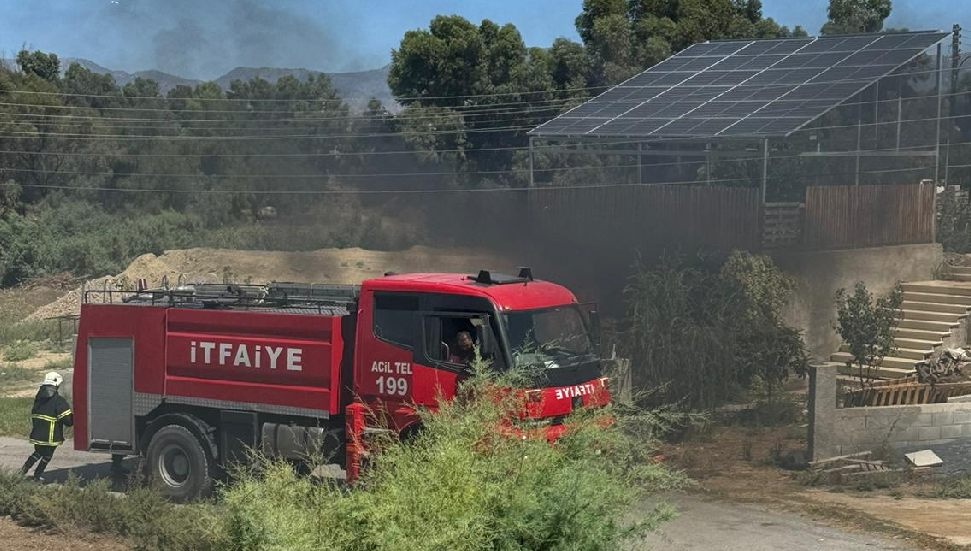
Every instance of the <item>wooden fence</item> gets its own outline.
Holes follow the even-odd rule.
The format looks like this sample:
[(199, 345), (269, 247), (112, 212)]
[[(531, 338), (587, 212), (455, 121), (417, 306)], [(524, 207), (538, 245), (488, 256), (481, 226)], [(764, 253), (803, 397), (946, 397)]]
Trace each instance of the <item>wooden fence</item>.
[[(580, 251), (599, 260), (617, 258), (629, 262), (633, 250), (647, 258), (668, 252), (726, 251), (732, 249), (759, 250), (814, 250), (843, 249), (934, 242), (935, 188), (929, 184), (813, 186), (807, 188), (805, 203), (774, 203), (763, 205), (757, 188), (675, 185), (569, 188), (535, 188), (529, 191), (526, 211), (530, 229), (540, 242), (559, 245), (570, 254)], [(513, 212), (500, 207), (498, 211)]]
[(935, 189), (931, 184), (905, 185), (825, 186), (807, 187), (802, 242), (804, 248), (812, 250), (860, 248), (888, 245), (923, 243), (932, 243), (934, 239), (935, 213), (934, 209)]

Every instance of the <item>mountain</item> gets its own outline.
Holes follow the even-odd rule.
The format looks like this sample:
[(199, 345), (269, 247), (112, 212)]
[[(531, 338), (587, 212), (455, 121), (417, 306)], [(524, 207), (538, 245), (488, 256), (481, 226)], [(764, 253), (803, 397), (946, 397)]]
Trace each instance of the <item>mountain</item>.
[(62, 70), (67, 68), (73, 63), (78, 63), (83, 67), (95, 73), (110, 74), (121, 87), (139, 77), (154, 80), (159, 84), (161, 92), (164, 94), (178, 85), (195, 86), (203, 81), (185, 78), (156, 70), (139, 71), (134, 73), (129, 73), (125, 71), (113, 70), (104, 67), (92, 61), (82, 58), (65, 58), (62, 62)]
[[(386, 83), (390, 65), (378, 69), (355, 72), (333, 73), (325, 73), (330, 79), (337, 93), (348, 105), (353, 112), (360, 112), (364, 111), (370, 98), (377, 98), (390, 112), (397, 112), (400, 108)], [(111, 75), (119, 85), (123, 86), (138, 77), (154, 80), (158, 82), (162, 95), (179, 85), (196, 86), (204, 81), (186, 78), (156, 70), (139, 71), (134, 73), (106, 68), (90, 60), (82, 58), (63, 58), (62, 63), (62, 70), (67, 68), (72, 63), (77, 63), (93, 72)], [(258, 77), (274, 83), (283, 76), (292, 75), (301, 80), (305, 80), (311, 75), (322, 73), (302, 68), (238, 67), (213, 80), (224, 90), (227, 90), (231, 82), (236, 79), (247, 80)], [(13, 59), (0, 59), (0, 62), (10, 67), (17, 67)]]

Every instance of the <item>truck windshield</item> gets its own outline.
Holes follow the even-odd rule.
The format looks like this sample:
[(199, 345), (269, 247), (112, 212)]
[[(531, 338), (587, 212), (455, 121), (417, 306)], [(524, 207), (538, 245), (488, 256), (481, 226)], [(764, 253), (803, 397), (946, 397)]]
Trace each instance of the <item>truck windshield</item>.
[(580, 359), (592, 354), (591, 341), (581, 313), (575, 305), (538, 310), (514, 312), (503, 315), (514, 363), (518, 367), (534, 366), (538, 364), (551, 368), (555, 368), (574, 363)]

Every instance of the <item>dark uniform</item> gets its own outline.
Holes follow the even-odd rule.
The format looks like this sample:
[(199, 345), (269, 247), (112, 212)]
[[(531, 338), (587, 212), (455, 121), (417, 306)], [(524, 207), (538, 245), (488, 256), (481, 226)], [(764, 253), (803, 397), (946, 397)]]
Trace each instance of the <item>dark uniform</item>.
[(64, 440), (63, 430), (65, 426), (73, 426), (73, 416), (70, 407), (65, 399), (58, 394), (57, 386), (46, 384), (41, 386), (35, 398), (32, 410), (32, 429), (30, 435), (30, 442), (34, 444), (35, 450), (22, 467), (21, 471), (25, 476), (34, 463), (38, 463), (34, 475), (34, 479), (40, 479), (55, 450)]

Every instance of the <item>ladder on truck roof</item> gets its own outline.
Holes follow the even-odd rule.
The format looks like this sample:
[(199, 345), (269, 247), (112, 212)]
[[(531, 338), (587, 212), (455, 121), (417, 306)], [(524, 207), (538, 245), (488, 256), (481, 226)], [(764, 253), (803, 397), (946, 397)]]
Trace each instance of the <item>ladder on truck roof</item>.
[(180, 286), (176, 288), (144, 289), (129, 291), (107, 289), (85, 291), (83, 299), (85, 303), (98, 303), (155, 306), (162, 307), (252, 310), (303, 313), (313, 313), (329, 315), (344, 315), (350, 312), (357, 303), (360, 287), (355, 285), (313, 284), (276, 282), (265, 285), (239, 284), (201, 284)]

